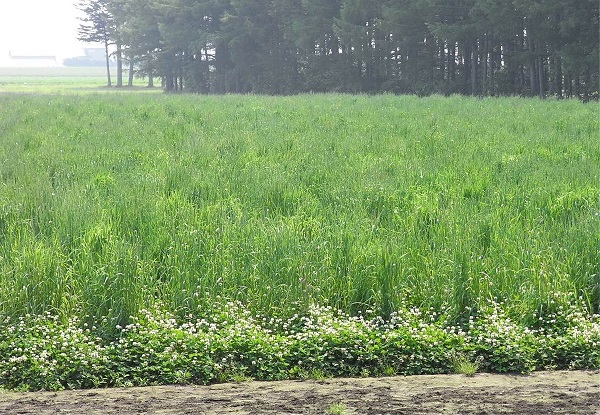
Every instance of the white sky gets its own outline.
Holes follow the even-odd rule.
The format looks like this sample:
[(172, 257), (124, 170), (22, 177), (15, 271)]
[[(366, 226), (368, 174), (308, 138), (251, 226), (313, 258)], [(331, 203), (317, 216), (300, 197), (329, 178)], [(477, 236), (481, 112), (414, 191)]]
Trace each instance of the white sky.
[(83, 55), (82, 48), (86, 46), (77, 40), (77, 29), (80, 23), (77, 18), (81, 14), (75, 5), (78, 0), (0, 0), (0, 66), (11, 66), (8, 54), (12, 49), (13, 53), (56, 55), (60, 61), (66, 57)]

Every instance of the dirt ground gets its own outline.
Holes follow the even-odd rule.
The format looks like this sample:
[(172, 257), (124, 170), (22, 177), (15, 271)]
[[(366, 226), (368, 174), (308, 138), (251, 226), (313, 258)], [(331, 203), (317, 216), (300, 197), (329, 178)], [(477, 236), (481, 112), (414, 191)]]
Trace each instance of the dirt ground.
[(320, 381), (252, 382), (206, 386), (176, 386), (69, 391), (60, 392), (20, 393), (0, 392), (0, 414), (13, 415), (36, 414), (134, 415), (147, 414), (159, 415), (192, 414), (344, 414), (400, 414), (405, 415), (454, 414), (459, 415), (526, 414), (600, 414), (600, 372), (558, 371), (554, 372), (539, 372), (526, 376), (479, 374), (471, 378), (459, 375), (425, 376), (347, 379), (331, 379)]

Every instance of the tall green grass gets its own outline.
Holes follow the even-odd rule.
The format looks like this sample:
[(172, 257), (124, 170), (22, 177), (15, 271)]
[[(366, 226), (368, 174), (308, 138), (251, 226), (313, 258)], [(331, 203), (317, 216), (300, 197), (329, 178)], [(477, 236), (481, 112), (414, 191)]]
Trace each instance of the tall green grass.
[(160, 302), (178, 315), (207, 313), (214, 301), (239, 300), (256, 313), (283, 316), (306, 310), (312, 304), (329, 305), (350, 313), (372, 310), (386, 317), (402, 304), (431, 308), (462, 321), (491, 299), (504, 302), (511, 316), (526, 324), (579, 296), (596, 312), (600, 301), (600, 160), (598, 106), (567, 101), (378, 96), (311, 95), (291, 97), (211, 96), (124, 95), (0, 96), (0, 314), (15, 315), (46, 312), (123, 324), (137, 311)]

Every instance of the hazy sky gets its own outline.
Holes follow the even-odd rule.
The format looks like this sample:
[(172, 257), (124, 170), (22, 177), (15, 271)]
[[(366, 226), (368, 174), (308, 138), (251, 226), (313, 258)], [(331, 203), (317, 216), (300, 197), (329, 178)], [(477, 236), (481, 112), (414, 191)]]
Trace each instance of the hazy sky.
[(42, 53), (56, 56), (60, 59), (66, 57), (80, 55), (83, 45), (76, 40), (78, 23), (77, 17), (81, 15), (75, 4), (78, 0), (0, 0), (1, 4), (0, 11), (0, 66), (8, 63), (8, 54), (10, 50), (17, 53), (30, 53), (35, 54)]

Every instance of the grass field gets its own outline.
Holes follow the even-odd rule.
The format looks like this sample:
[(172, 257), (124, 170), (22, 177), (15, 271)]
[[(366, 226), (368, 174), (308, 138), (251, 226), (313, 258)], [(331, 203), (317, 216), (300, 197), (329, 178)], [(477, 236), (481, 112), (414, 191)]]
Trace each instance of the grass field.
[[(0, 93), (12, 93), (76, 94), (95, 92), (114, 92), (120, 90), (116, 88), (106, 88), (107, 82), (106, 69), (101, 67), (28, 67), (22, 68), (14, 67), (0, 67)], [(133, 88), (138, 92), (158, 92), (158, 88), (145, 89), (146, 80), (135, 78)], [(116, 81), (115, 68), (111, 68), (111, 73), (113, 85)], [(127, 73), (124, 73), (124, 82), (127, 83)]]
[(0, 314), (12, 318), (49, 312), (63, 322), (75, 317), (105, 336), (114, 336), (114, 327), (129, 325), (142, 310), (161, 308), (178, 319), (209, 317), (217, 305), (238, 301), (251, 315), (288, 320), (311, 313), (315, 306), (331, 307), (344, 315), (393, 317), (397, 311), (416, 307), (453, 325), (464, 326), (492, 303), (499, 304), (508, 319), (523, 327), (537, 327), (576, 305), (587, 315), (598, 311), (600, 248), (600, 161), (598, 105), (513, 98), (493, 99), (380, 96), (308, 95), (291, 97), (146, 95), (134, 94), (37, 95), (0, 94)]

